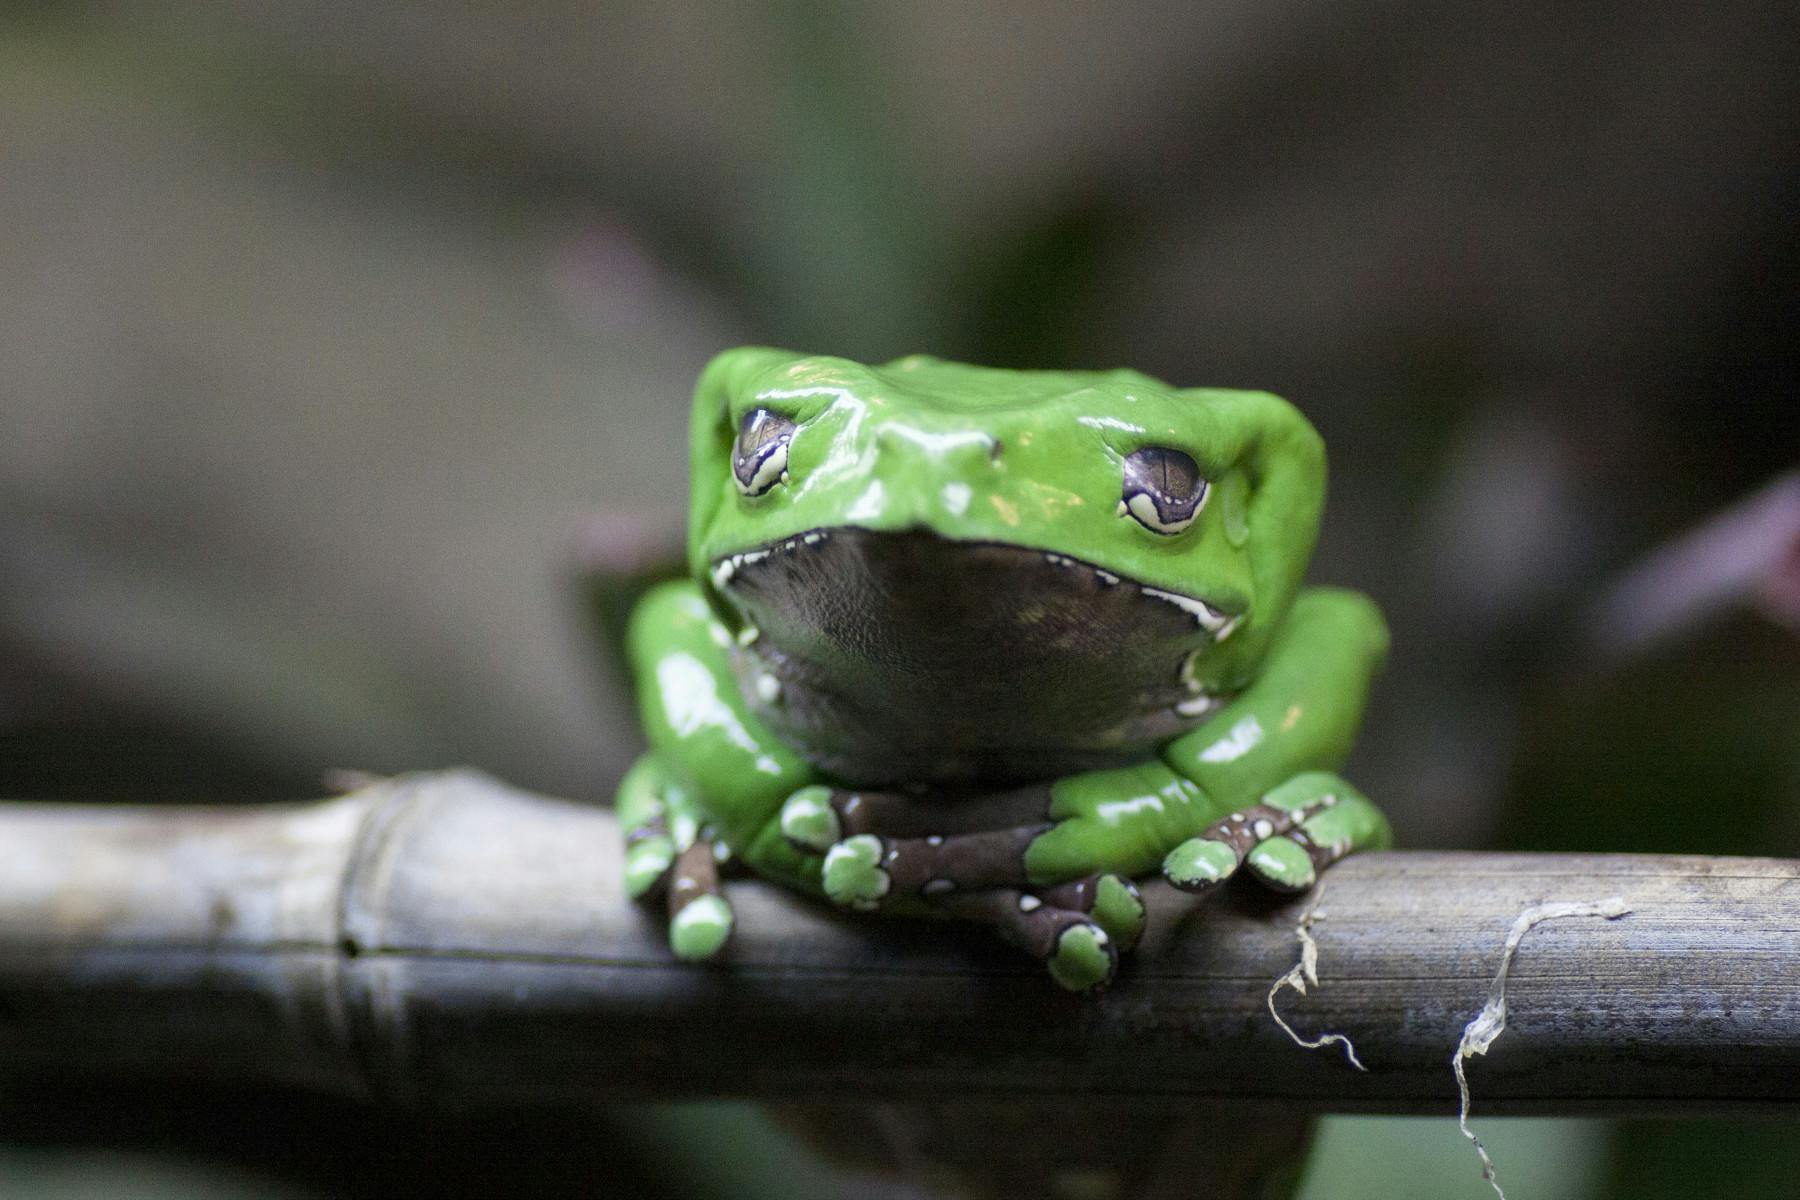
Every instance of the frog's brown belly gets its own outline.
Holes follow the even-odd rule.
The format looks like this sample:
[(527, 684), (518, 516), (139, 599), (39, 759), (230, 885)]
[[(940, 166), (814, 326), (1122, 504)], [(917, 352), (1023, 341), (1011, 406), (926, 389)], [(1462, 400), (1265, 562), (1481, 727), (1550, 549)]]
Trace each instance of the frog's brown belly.
[(1187, 612), (1146, 594), (1137, 584), (1076, 560), (1018, 546), (947, 541), (926, 532), (883, 533), (841, 528), (746, 564), (735, 572), (726, 595), (757, 634), (735, 655), (744, 694), (765, 723), (822, 770), (848, 783), (867, 786), (912, 783), (984, 787), (1046, 778), (1126, 762), (1202, 721), (1207, 713), (1180, 680), (1183, 659), (1211, 640)]

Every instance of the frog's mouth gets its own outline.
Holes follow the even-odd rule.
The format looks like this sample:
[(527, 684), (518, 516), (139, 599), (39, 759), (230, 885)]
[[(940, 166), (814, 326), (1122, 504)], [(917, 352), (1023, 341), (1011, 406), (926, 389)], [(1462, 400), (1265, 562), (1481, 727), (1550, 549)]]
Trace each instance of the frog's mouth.
[(1195, 683), (1194, 663), (1238, 626), (1242, 615), (1202, 599), (1149, 586), (1079, 558), (1017, 545), (946, 539), (924, 530), (893, 532), (841, 527), (815, 530), (714, 561), (710, 580), (738, 628), (737, 664), (745, 695), (763, 719), (825, 769), (854, 782), (980, 781), (1046, 777), (1121, 761), (1200, 722), (1223, 701)]

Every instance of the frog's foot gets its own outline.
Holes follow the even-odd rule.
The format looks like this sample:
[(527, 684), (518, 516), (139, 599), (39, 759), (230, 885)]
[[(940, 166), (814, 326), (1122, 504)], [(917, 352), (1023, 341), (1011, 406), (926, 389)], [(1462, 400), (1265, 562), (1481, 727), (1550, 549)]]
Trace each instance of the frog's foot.
[(1050, 789), (1040, 786), (1004, 793), (944, 800), (893, 792), (865, 792), (816, 786), (798, 790), (784, 805), (779, 821), (784, 838), (800, 849), (825, 854), (820, 883), (830, 900), (863, 911), (928, 905), (946, 914), (984, 924), (1047, 963), (1056, 981), (1076, 991), (1100, 986), (1112, 979), (1119, 955), (1136, 944), (1145, 924), (1145, 905), (1130, 879), (1114, 873), (1092, 874), (1050, 886), (1039, 886), (1026, 867), (1026, 850), (1053, 826), (1046, 818)]
[(1163, 873), (1175, 887), (1191, 892), (1207, 892), (1245, 866), (1263, 885), (1282, 892), (1301, 892), (1311, 887), (1324, 869), (1355, 850), (1387, 845), (1388, 829), (1385, 819), (1366, 798), (1335, 774), (1314, 772), (1296, 777), (1267, 794), (1261, 802), (1234, 813), (1177, 846), (1164, 858)]
[(1144, 900), (1135, 883), (1125, 876), (1113, 873), (1102, 873), (1039, 890), (1035, 893), (1049, 906), (1088, 914), (1109, 936), (1120, 954), (1127, 953), (1137, 945), (1146, 924), (1147, 912)]
[[(949, 915), (986, 925), (1022, 950), (1045, 963), (1054, 981), (1070, 991), (1086, 991), (1104, 987), (1115, 976), (1122, 947), (1102, 922), (1098, 913), (1060, 906), (1035, 893), (1012, 888), (991, 888), (979, 891), (942, 893), (931, 898), (932, 904)], [(1084, 898), (1056, 888), (1062, 899), (1079, 902)]]
[(1031, 882), (1025, 870), (1024, 853), (1031, 843), (1050, 827), (1047, 823), (966, 834), (899, 838), (860, 832), (833, 844), (826, 853), (822, 873), (823, 888), (829, 898), (840, 905), (864, 911), (890, 907), (917, 899), (934, 900), (943, 895), (1007, 887), (1026, 888)]
[(698, 822), (689, 796), (673, 783), (654, 756), (644, 756), (622, 780), (615, 806), (625, 835), (624, 883), (631, 898), (644, 901), (660, 899), (666, 903), (671, 948), (680, 958), (691, 960), (710, 958), (722, 948), (731, 933), (735, 916), (720, 887), (719, 866), (728, 856), (725, 846)]
[(722, 844), (698, 835), (678, 853), (674, 841), (660, 822), (645, 825), (634, 841), (628, 833), (626, 857), (626, 885), (634, 899), (649, 900), (660, 897), (667, 905), (669, 943), (677, 956), (689, 961), (713, 957), (726, 943), (734, 925), (734, 914), (720, 886), (719, 865), (725, 855)]

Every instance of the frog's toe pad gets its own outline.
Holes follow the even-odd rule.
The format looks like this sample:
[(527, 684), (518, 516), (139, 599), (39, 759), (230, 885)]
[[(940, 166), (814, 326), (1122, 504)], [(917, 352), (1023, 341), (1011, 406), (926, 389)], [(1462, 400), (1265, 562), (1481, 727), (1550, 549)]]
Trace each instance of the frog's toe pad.
[(1107, 933), (1097, 925), (1085, 922), (1069, 925), (1057, 938), (1047, 964), (1051, 976), (1060, 986), (1071, 991), (1086, 991), (1103, 986), (1110, 981), (1117, 968), (1118, 958), (1116, 949)]
[(892, 888), (891, 875), (880, 865), (886, 852), (881, 839), (873, 835), (862, 834), (832, 845), (825, 857), (822, 874), (822, 885), (828, 897), (837, 904), (863, 911), (875, 909)]
[(697, 897), (682, 907), (670, 920), (669, 937), (672, 950), (681, 959), (691, 961), (711, 958), (724, 946), (733, 928), (734, 916), (729, 903), (716, 893)]
[(828, 852), (842, 837), (841, 823), (831, 802), (831, 789), (814, 785), (797, 790), (783, 805), (780, 815), (780, 829), (786, 839), (797, 846), (818, 852)]
[(1239, 867), (1237, 852), (1225, 842), (1208, 838), (1191, 838), (1177, 845), (1166, 857), (1163, 863), (1163, 872), (1172, 885), (1184, 891), (1199, 892), (1212, 888), (1230, 876)]
[(1300, 892), (1312, 887), (1317, 879), (1317, 869), (1311, 855), (1297, 843), (1284, 835), (1261, 842), (1250, 851), (1245, 860), (1247, 867), (1260, 882), (1274, 890), (1285, 892)]
[(669, 836), (653, 835), (631, 843), (626, 849), (624, 867), (624, 882), (627, 893), (633, 899), (643, 897), (666, 875), (675, 858), (675, 848), (673, 840)]

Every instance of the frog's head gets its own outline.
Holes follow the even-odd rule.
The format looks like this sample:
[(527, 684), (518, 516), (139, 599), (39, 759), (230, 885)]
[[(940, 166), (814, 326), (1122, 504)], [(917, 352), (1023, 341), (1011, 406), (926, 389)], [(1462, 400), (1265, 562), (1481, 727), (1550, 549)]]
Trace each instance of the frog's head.
[(1262, 392), (1175, 389), (1136, 372), (1006, 371), (911, 357), (878, 367), (758, 347), (725, 352), (701, 376), (692, 426), (691, 567), (737, 639), (745, 694), (769, 724), (828, 770), (858, 781), (987, 779), (1052, 774), (1116, 760), (1186, 730), (1249, 680), (1297, 590), (1315, 539), (1324, 486), (1323, 448), (1313, 428), (1286, 402)]

